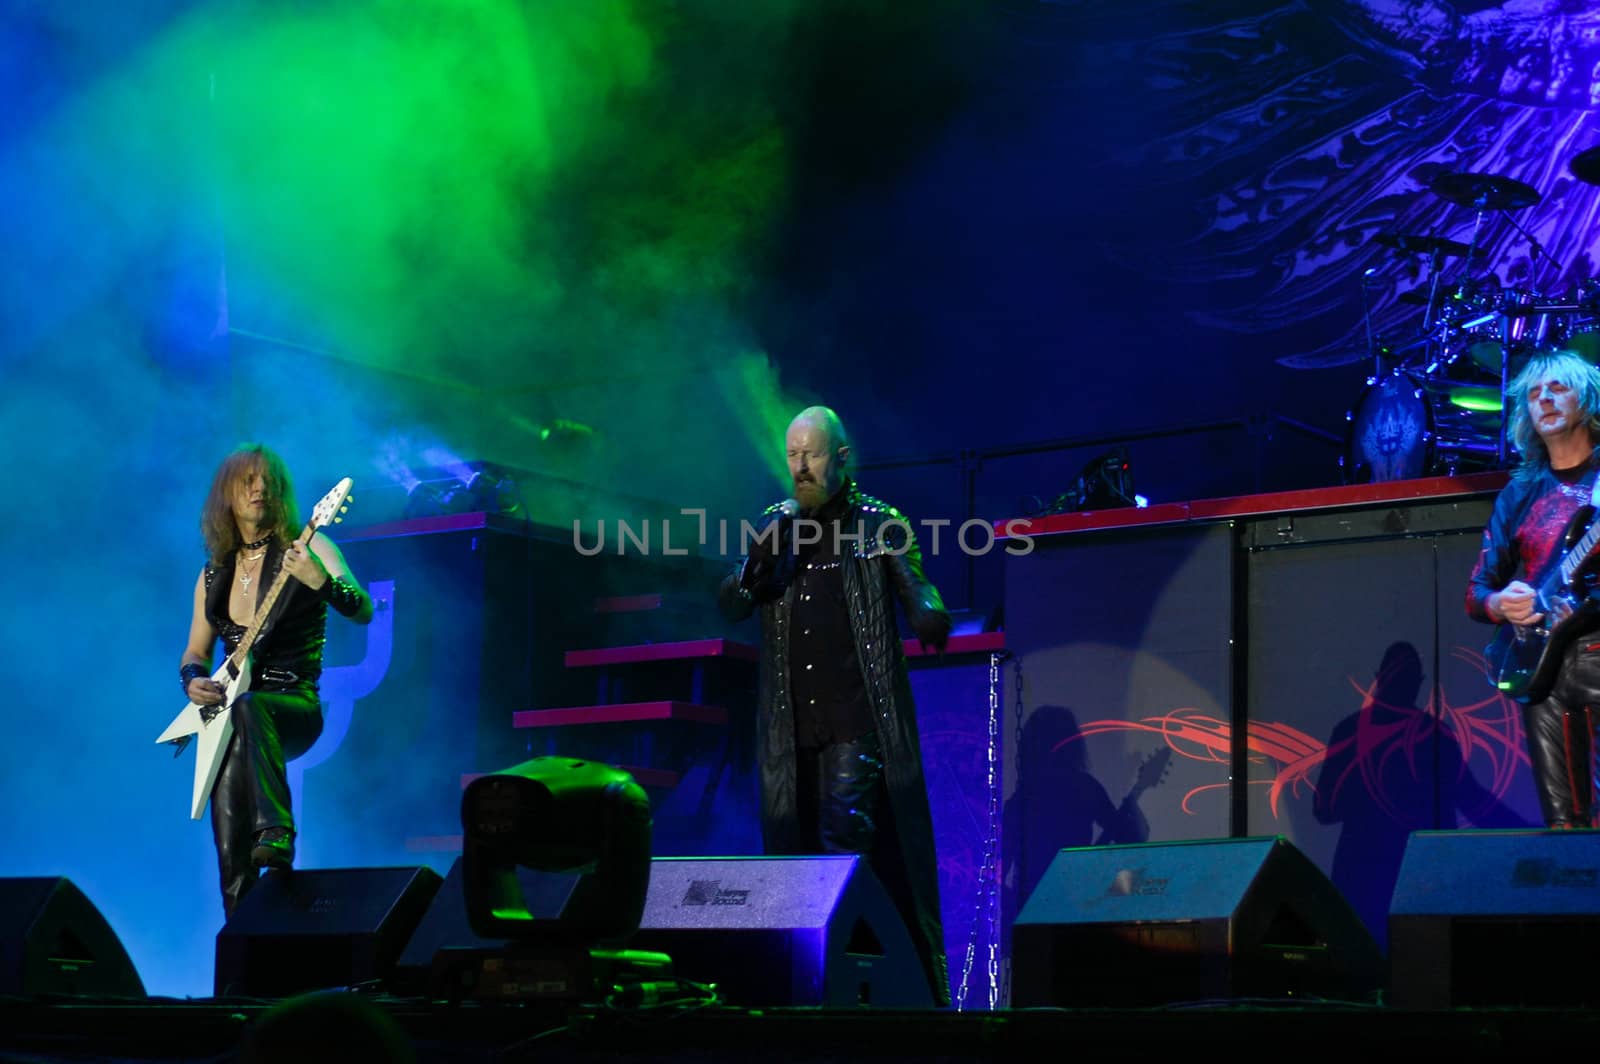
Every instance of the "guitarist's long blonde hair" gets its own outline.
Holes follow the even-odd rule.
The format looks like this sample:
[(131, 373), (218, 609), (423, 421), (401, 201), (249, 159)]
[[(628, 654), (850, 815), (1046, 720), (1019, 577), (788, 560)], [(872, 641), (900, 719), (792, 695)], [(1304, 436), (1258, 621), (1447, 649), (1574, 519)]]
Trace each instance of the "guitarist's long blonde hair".
[(1513, 475), (1522, 480), (1534, 478), (1550, 468), (1548, 451), (1528, 411), (1528, 389), (1536, 383), (1552, 377), (1576, 393), (1578, 407), (1585, 417), (1593, 444), (1600, 445), (1600, 371), (1574, 352), (1567, 350), (1556, 350), (1533, 355), (1508, 386), (1504, 400), (1507, 411), (1507, 438), (1522, 458)]
[(218, 467), (202, 510), (201, 532), (213, 565), (222, 566), (243, 543), (235, 521), (232, 505), (235, 489), (257, 473), (263, 477), (266, 499), (264, 527), (270, 527), (282, 546), (292, 541), (299, 531), (299, 517), (288, 469), (280, 456), (260, 443), (243, 444), (229, 454)]

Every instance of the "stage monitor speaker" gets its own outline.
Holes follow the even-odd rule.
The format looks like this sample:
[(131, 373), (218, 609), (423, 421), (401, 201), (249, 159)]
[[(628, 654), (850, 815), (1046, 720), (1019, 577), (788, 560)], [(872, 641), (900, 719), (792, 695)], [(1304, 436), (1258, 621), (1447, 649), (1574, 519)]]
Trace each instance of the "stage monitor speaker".
[(146, 992), (134, 966), (120, 940), (99, 911), (71, 881), (64, 877), (0, 878), (0, 995), (92, 995), (144, 997)]
[(1060, 851), (1019, 913), (1012, 930), (1012, 1006), (1145, 1006), (1211, 999), (1314, 997), (1374, 1001), (1384, 983), (1384, 959), (1369, 931), (1324, 873), (1287, 839), (1277, 836), (1074, 848)]
[[(442, 970), (438, 963), (442, 951), (468, 951), (505, 948), (506, 940), (480, 938), (472, 931), (466, 913), (462, 859), (457, 857), (436, 893), (426, 913), (400, 955), (390, 978), (391, 992), (401, 996), (452, 997), (461, 991), (454, 973)], [(518, 868), (517, 876), (529, 914), (541, 919), (554, 919), (562, 913), (581, 877), (576, 873), (548, 873)]]
[(1527, 830), (1416, 831), (1408, 839), (1389, 912), (1392, 1005), (1410, 1010), (1470, 1007), (1600, 1007), (1600, 988), (1593, 976), (1594, 957), (1600, 953), (1600, 832)]
[(431, 868), (421, 866), (271, 871), (242, 899), (217, 937), (214, 985), (217, 996), (285, 997), (312, 990), (386, 980), (403, 947), (414, 933), (442, 881)]
[(932, 992), (908, 930), (880, 881), (861, 858), (851, 855), (779, 857), (663, 857), (654, 859), (642, 924), (628, 948), (661, 952), (670, 957), (676, 977), (716, 985), (724, 1001), (737, 1005), (932, 1007)]

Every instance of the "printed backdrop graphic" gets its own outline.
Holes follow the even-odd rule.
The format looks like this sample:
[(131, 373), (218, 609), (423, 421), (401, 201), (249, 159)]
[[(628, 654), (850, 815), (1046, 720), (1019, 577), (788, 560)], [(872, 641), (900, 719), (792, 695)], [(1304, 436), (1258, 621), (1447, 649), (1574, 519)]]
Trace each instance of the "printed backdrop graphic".
[[(1574, 180), (1567, 166), (1581, 151), (1600, 143), (1600, 7), (1557, 0), (1488, 5), (1427, 2), (1398, 5), (1371, 0), (1308, 0), (1150, 35), (1133, 28), (1114, 47), (1085, 49), (1103, 68), (1089, 77), (1115, 78), (1108, 67), (1130, 65), (1144, 79), (1138, 107), (1158, 133), (1137, 146), (1120, 146), (1104, 163), (1148, 191), (1197, 192), (1196, 214), (1162, 241), (1128, 247), (1127, 258), (1152, 275), (1186, 281), (1218, 277), (1237, 283), (1237, 298), (1189, 311), (1193, 321), (1239, 333), (1278, 334), (1333, 316), (1328, 349), (1366, 343), (1361, 321), (1349, 317), (1356, 281), (1371, 266), (1387, 281), (1371, 298), (1377, 331), (1393, 340), (1421, 321), (1417, 307), (1399, 301), (1402, 291), (1428, 279), (1428, 255), (1402, 254), (1376, 241), (1385, 232), (1441, 236), (1484, 249), (1475, 274), (1543, 292), (1561, 292), (1591, 278), (1600, 237), (1593, 223), (1600, 208), (1600, 188)], [(1487, 173), (1524, 182), (1542, 199), (1517, 211), (1485, 211), (1446, 200), (1429, 189), (1432, 179), (1449, 172)], [(1235, 14), (1239, 5), (1195, 5), (1189, 14)], [(1466, 265), (1457, 258), (1444, 264), (1452, 272)]]

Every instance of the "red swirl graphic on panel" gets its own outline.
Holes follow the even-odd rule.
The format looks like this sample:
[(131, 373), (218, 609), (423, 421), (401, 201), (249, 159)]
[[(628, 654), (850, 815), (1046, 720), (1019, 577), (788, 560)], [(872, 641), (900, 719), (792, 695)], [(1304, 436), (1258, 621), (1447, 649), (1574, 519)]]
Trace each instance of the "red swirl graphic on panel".
[[(1412, 778), (1426, 770), (1419, 760), (1435, 756), (1430, 744), (1440, 732), (1460, 750), (1445, 763), (1455, 775), (1439, 783), (1447, 786), (1462, 783), (1475, 759), (1490, 769), (1479, 802), (1460, 811), (1471, 817), (1505, 796), (1519, 766), (1527, 762), (1517, 704), (1486, 685), (1485, 697), (1457, 704), (1436, 690), (1423, 707), (1387, 695), (1384, 669), (1370, 684), (1348, 678), (1358, 704), (1354, 729), (1328, 744), (1290, 724), (1266, 719), (1251, 720), (1246, 736), (1247, 757), (1253, 771), (1248, 786), (1269, 788), (1269, 806), (1274, 817), (1280, 816), (1284, 796), (1305, 797), (1323, 789), (1325, 802), (1336, 805), (1343, 789), (1358, 783), (1370, 801), (1399, 823), (1409, 818), (1384, 787), (1385, 770), (1398, 761)], [(1055, 750), (1089, 737), (1118, 732), (1154, 735), (1177, 758), (1228, 765), (1234, 736), (1230, 722), (1188, 706), (1161, 714), (1133, 720), (1102, 719), (1085, 722), (1080, 731), (1056, 743)], [(1182, 795), (1180, 808), (1193, 816), (1197, 799), (1211, 792), (1227, 793), (1227, 781), (1193, 786)], [(1482, 674), (1486, 665), (1480, 653), (1457, 647), (1451, 654)], [(1332, 777), (1314, 781), (1317, 770), (1330, 763), (1338, 766)]]

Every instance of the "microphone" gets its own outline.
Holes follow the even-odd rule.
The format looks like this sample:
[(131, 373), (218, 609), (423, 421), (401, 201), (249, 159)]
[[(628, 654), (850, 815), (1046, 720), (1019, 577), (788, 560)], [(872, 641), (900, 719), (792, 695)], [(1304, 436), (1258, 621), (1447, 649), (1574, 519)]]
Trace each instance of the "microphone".
[(775, 545), (775, 553), (780, 553), (784, 550), (790, 536), (793, 523), (800, 511), (800, 506), (797, 500), (790, 498), (785, 498), (778, 506), (778, 512), (774, 521), (777, 527), (777, 541)]

